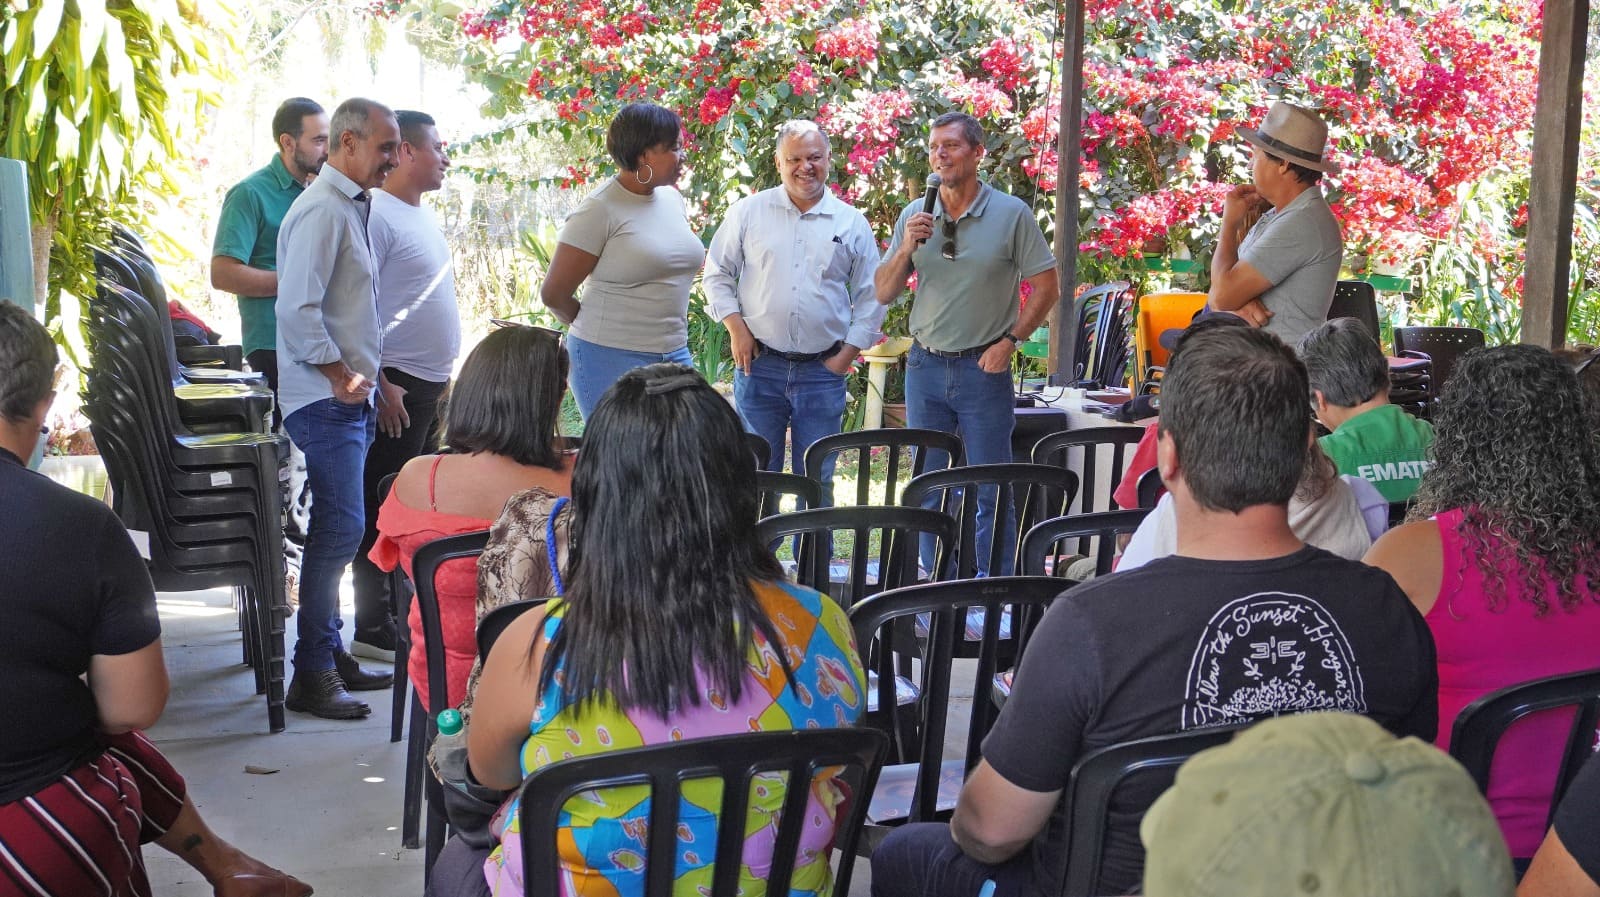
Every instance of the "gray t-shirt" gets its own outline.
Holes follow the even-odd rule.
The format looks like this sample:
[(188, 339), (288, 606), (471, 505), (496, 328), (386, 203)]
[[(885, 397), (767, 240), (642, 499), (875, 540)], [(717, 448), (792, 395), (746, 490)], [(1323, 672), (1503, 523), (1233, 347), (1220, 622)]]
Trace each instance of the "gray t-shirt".
[[(946, 220), (942, 202), (935, 203), (934, 235), (914, 251), (912, 259), (918, 282), (909, 323), (910, 333), (926, 347), (942, 351), (956, 351), (980, 346), (995, 340), (1014, 325), (1019, 314), (1019, 281), (1054, 267), (1055, 260), (1030, 207), (1021, 200), (981, 183), (979, 194), (967, 211), (955, 223), (955, 259), (942, 257)], [(904, 238), (905, 221), (923, 208), (920, 198), (906, 207), (897, 221), (884, 260), (893, 255)]]
[(640, 352), (669, 353), (687, 345), (687, 310), (692, 281), (704, 262), (705, 248), (688, 224), (684, 199), (675, 188), (661, 187), (644, 196), (630, 192), (613, 178), (594, 191), (566, 220), (558, 241), (600, 257), (581, 294), (581, 311), (569, 331), (584, 341), (607, 347)]
[(1341, 230), (1319, 187), (1308, 188), (1281, 209), (1270, 210), (1261, 217), (1244, 238), (1238, 252), (1239, 261), (1248, 263), (1274, 285), (1259, 297), (1272, 316), (1264, 328), (1291, 346), (1296, 345), (1303, 335), (1326, 321), (1342, 262), (1343, 248)]

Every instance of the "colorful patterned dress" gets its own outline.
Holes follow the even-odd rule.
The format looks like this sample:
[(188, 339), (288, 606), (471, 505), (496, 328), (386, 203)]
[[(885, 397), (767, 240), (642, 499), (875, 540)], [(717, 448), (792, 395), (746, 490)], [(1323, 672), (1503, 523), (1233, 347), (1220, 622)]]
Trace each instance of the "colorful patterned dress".
[[(864, 676), (847, 616), (833, 601), (812, 590), (785, 583), (758, 583), (755, 594), (775, 626), (795, 676), (792, 690), (771, 645), (758, 633), (752, 647), (740, 700), (736, 703), (703, 686), (700, 704), (661, 720), (646, 709), (622, 711), (612, 702), (585, 705), (582, 715), (564, 701), (554, 681), (538, 703), (520, 759), (524, 775), (557, 760), (672, 741), (744, 732), (849, 726), (858, 718), (864, 703)], [(563, 811), (558, 850), (562, 860), (563, 893), (572, 897), (632, 897), (643, 894), (649, 801), (642, 785), (576, 796)], [(711, 885), (720, 781), (687, 782), (683, 789), (675, 895), (698, 895)], [(842, 795), (831, 779), (814, 782), (807, 812), (815, 823), (805, 827), (791, 887), (792, 895), (826, 895), (831, 879), (828, 855), (835, 815)], [(785, 796), (780, 776), (773, 775), (773, 786), (762, 790), (758, 780), (749, 817), (741, 885), (746, 897), (761, 895), (776, 829), (772, 822)], [(501, 843), (485, 863), (486, 878), (494, 897), (520, 897), (524, 894), (518, 820), (512, 802), (500, 831)], [(565, 604), (553, 601), (542, 632), (547, 643), (558, 632)]]

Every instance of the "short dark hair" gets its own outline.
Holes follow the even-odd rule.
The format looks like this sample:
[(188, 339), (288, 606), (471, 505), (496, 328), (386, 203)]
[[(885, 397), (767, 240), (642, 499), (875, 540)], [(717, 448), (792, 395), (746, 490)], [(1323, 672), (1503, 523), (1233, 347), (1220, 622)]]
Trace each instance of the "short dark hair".
[(402, 140), (415, 146), (421, 143), (424, 139), (423, 129), (429, 127), (436, 127), (436, 123), (433, 117), (423, 112), (412, 110), (396, 110), (394, 114)]
[(1303, 184), (1316, 184), (1323, 178), (1323, 172), (1299, 165), (1267, 150), (1263, 149), (1263, 152), (1271, 161), (1288, 164), (1292, 176), (1299, 182)]
[(612, 157), (625, 171), (637, 170), (640, 158), (645, 151), (655, 146), (674, 145), (679, 141), (682, 129), (681, 120), (676, 113), (663, 107), (647, 103), (632, 103), (625, 106), (613, 119), (608, 129), (606, 147)]
[(297, 140), (304, 131), (304, 118), (308, 116), (324, 114), (324, 108), (313, 100), (303, 97), (292, 97), (282, 102), (274, 114), (272, 121), (273, 141), (277, 142), (278, 137), (286, 134)]
[(1388, 362), (1381, 348), (1365, 326), (1356, 318), (1336, 318), (1303, 335), (1298, 347), (1298, 354), (1306, 367), (1311, 390), (1320, 391), (1329, 404), (1342, 407), (1352, 407), (1368, 401), (1389, 389)]
[(0, 298), (0, 416), (12, 423), (24, 422), (51, 390), (57, 358), (56, 347), (47, 330), (23, 306)]
[(1281, 340), (1265, 331), (1244, 327), (1214, 326), (1187, 333), (1169, 361), (1169, 370), (1162, 382), (1162, 407), (1158, 425), (1174, 442), (1185, 486), (1201, 507), (1237, 513), (1247, 507), (1266, 504), (1286, 505), (1294, 494), (1305, 464), (1310, 428), (1309, 386), (1305, 366)]
[(976, 118), (966, 113), (957, 111), (950, 111), (942, 114), (935, 118), (930, 127), (930, 132), (934, 129), (951, 125), (958, 125), (961, 129), (962, 137), (972, 146), (983, 146), (986, 136), (980, 123)]
[(521, 464), (558, 469), (562, 462), (555, 438), (568, 370), (568, 356), (556, 332), (537, 327), (515, 326), (498, 329), (483, 339), (468, 356), (451, 391), (447, 412), (446, 446), (458, 453), (489, 452), (507, 457)]

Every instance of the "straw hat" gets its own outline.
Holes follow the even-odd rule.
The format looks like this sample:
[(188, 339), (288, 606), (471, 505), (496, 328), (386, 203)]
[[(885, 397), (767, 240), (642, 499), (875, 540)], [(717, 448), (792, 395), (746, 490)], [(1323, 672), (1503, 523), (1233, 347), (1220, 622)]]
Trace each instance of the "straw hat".
[(1252, 145), (1302, 167), (1323, 172), (1338, 171), (1337, 166), (1323, 159), (1327, 140), (1327, 126), (1314, 111), (1279, 100), (1269, 110), (1265, 119), (1258, 129), (1239, 127), (1236, 132)]

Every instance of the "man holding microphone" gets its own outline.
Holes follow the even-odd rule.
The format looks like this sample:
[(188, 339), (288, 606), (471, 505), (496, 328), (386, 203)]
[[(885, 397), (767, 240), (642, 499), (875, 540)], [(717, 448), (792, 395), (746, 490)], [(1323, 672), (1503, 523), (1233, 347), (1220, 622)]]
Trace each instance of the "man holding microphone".
[[(898, 299), (913, 271), (918, 276), (909, 325), (915, 341), (908, 356), (905, 387), (908, 425), (960, 434), (968, 465), (1011, 462), (1011, 437), (1015, 420), (1010, 364), (1018, 345), (1045, 320), (1059, 290), (1055, 261), (1030, 206), (978, 179), (978, 167), (985, 154), (984, 134), (976, 118), (955, 111), (935, 118), (929, 136), (930, 164), (941, 180), (933, 210), (923, 212), (923, 199), (910, 203), (900, 215), (876, 278), (877, 301), (886, 305)], [(989, 487), (980, 496), (976, 534), (980, 576), (985, 574), (995, 520), (996, 489)], [(1019, 309), (1019, 284), (1028, 281), (1034, 301)], [(930, 470), (943, 460), (930, 455)]]

